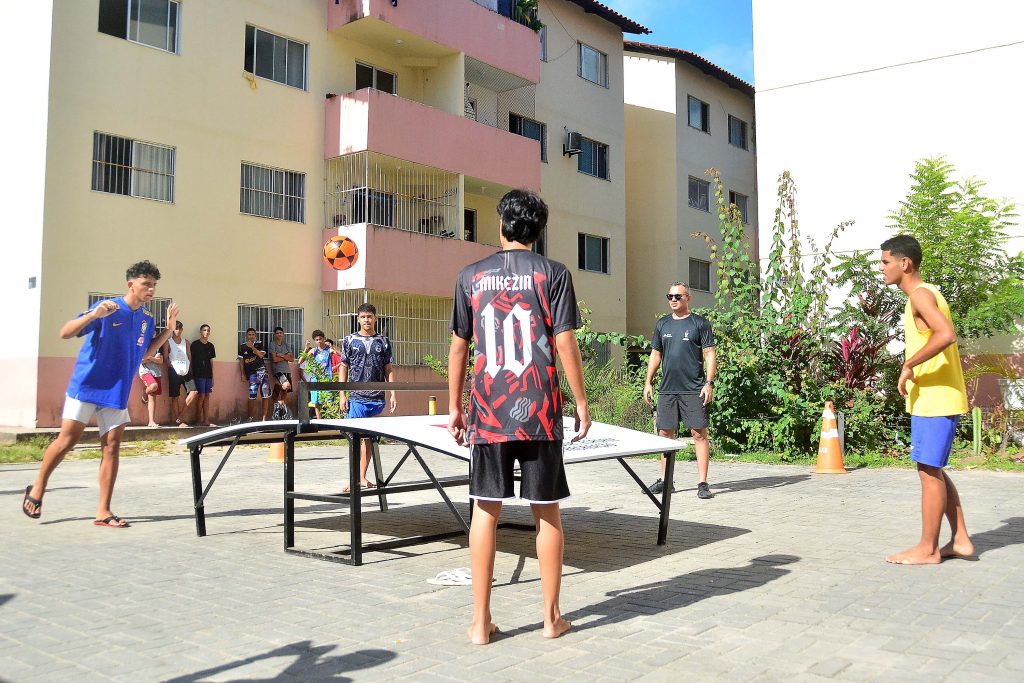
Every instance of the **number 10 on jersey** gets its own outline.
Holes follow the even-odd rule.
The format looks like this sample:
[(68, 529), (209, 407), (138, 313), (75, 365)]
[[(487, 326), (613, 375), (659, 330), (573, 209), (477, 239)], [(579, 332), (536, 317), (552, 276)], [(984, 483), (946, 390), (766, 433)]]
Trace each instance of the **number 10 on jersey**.
[[(493, 378), (504, 368), (520, 377), (532, 361), (532, 341), (530, 337), (530, 312), (517, 303), (503, 320), (498, 320), (496, 312), (492, 304), (487, 304), (480, 313), (484, 329), (484, 352), (486, 359), (485, 371)], [(497, 364), (497, 329), (500, 323), (503, 338), (502, 342), (504, 366)], [(515, 339), (515, 325), (519, 327), (522, 362), (518, 357)]]

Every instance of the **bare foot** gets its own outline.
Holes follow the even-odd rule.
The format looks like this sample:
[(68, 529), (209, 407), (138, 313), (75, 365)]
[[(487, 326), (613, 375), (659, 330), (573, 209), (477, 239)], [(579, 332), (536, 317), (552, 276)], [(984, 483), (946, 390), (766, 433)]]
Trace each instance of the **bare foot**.
[(557, 638), (568, 632), (572, 626), (570, 622), (560, 617), (550, 628), (545, 627), (543, 631), (543, 637), (551, 639)]
[(918, 546), (912, 548), (897, 554), (888, 556), (885, 558), (887, 562), (895, 564), (908, 565), (937, 564), (940, 563), (942, 559), (938, 551), (932, 550)]
[(498, 630), (496, 624), (490, 623), (486, 627), (478, 629), (475, 625), (470, 627), (466, 632), (472, 644), (479, 645), (485, 645), (489, 643), (491, 638)]
[(178, 427), (183, 428), (188, 428), (189, 426), (188, 424), (184, 422), (180, 422), (178, 425)]
[(974, 547), (969, 538), (964, 541), (958, 541), (954, 539), (940, 549), (940, 555), (942, 559), (951, 558), (971, 558), (974, 554)]
[(147, 426), (147, 427), (152, 428), (157, 428), (160, 426), (159, 424), (154, 422), (150, 422)]

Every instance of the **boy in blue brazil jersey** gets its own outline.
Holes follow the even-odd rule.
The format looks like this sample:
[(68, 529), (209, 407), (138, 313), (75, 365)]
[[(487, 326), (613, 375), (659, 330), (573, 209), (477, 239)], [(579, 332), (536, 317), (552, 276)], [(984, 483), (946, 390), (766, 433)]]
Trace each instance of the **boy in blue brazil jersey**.
[(128, 398), (134, 376), (143, 357), (155, 354), (174, 328), (178, 313), (177, 303), (169, 305), (165, 331), (155, 337), (156, 321), (144, 305), (152, 300), (160, 273), (157, 267), (148, 261), (141, 261), (129, 267), (126, 274), (127, 294), (116, 299), (100, 301), (88, 311), (65, 323), (60, 332), (61, 338), (85, 337), (67, 389), (60, 433), (47, 449), (34, 483), (26, 487), (22, 508), (23, 513), (34, 519), (40, 518), (43, 498), (49, 478), (68, 452), (76, 445), (89, 422), (95, 417), (99, 431), (102, 454), (99, 472), (100, 495), (94, 525), (124, 529), (130, 525), (112, 513), (110, 505), (118, 468), (120, 442), (125, 426), (130, 420), (127, 409)]

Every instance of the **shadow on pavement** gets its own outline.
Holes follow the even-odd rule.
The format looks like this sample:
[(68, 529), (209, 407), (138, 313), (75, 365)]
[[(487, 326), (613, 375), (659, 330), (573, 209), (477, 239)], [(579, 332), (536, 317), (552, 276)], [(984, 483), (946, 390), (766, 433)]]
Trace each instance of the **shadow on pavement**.
[(976, 534), (972, 534), (971, 539), (975, 548), (975, 555), (979, 556), (986, 552), (1012, 545), (1024, 543), (1024, 517), (1013, 517), (1003, 521), (1003, 526)]
[(0, 607), (1, 607), (8, 602), (14, 598), (16, 594), (0, 594)]
[[(614, 571), (658, 558), (751, 533), (744, 528), (670, 520), (667, 545), (657, 546), (658, 517), (625, 514), (604, 509), (595, 510), (585, 507), (567, 507), (561, 511), (565, 531), (565, 556), (567, 565), (586, 571)], [(364, 511), (362, 519), (364, 542), (380, 540), (374, 537), (401, 538), (459, 530), (457, 524), (443, 503), (400, 506), (393, 503), (388, 513)], [(498, 533), (498, 548), (501, 552), (535, 558), (535, 544), (532, 515), (527, 505), (509, 505), (504, 511), (500, 521), (531, 525), (529, 530), (501, 528)], [(348, 542), (349, 516), (333, 514), (316, 518), (296, 519), (297, 546), (323, 546), (328, 534), (337, 536), (339, 547)], [(456, 546), (467, 547), (468, 539), (464, 534), (444, 541)], [(456, 504), (461, 513), (468, 521), (468, 505)], [(363, 561), (373, 561), (372, 554)]]
[[(628, 620), (641, 615), (651, 615), (685, 607), (708, 598), (727, 595), (762, 586), (789, 573), (782, 565), (795, 563), (801, 558), (791, 555), (768, 555), (754, 558), (746, 566), (714, 568), (696, 571), (661, 581), (609, 592), (607, 600), (576, 610), (563, 616), (573, 623), (574, 631), (606, 626)], [(523, 630), (533, 630), (537, 626), (530, 626)]]
[(732, 492), (760, 489), (775, 488), (802, 482), (811, 479), (810, 474), (788, 476), (769, 476), (723, 482), (710, 482), (710, 487), (716, 495), (725, 494)]
[[(219, 681), (320, 681), (325, 680), (343, 682), (354, 680), (343, 674), (373, 667), (389, 662), (397, 656), (395, 652), (388, 650), (362, 650), (339, 656), (326, 656), (336, 645), (312, 646), (311, 641), (302, 641), (283, 646), (260, 655), (255, 655), (230, 663), (169, 679), (166, 683), (191, 683), (217, 676)], [(236, 679), (224, 678), (221, 674), (265, 660), (290, 657), (295, 659), (275, 676), (267, 678), (255, 678), (240, 671), (241, 677)]]

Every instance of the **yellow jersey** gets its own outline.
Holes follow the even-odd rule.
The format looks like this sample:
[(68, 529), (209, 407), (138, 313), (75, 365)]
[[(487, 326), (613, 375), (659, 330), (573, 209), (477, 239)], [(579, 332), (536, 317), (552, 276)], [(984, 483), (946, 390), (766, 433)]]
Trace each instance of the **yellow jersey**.
[[(961, 415), (969, 411), (958, 345), (953, 343), (938, 354), (913, 368), (914, 379), (907, 382), (908, 395), (906, 401), (907, 411), (912, 415), (930, 417)], [(925, 346), (932, 333), (931, 329), (919, 330), (915, 321), (909, 296), (905, 307), (904, 322), (906, 345), (906, 359), (910, 358)], [(922, 283), (918, 286), (928, 289), (935, 297), (940, 312), (952, 323), (949, 305), (941, 293), (934, 285)]]

